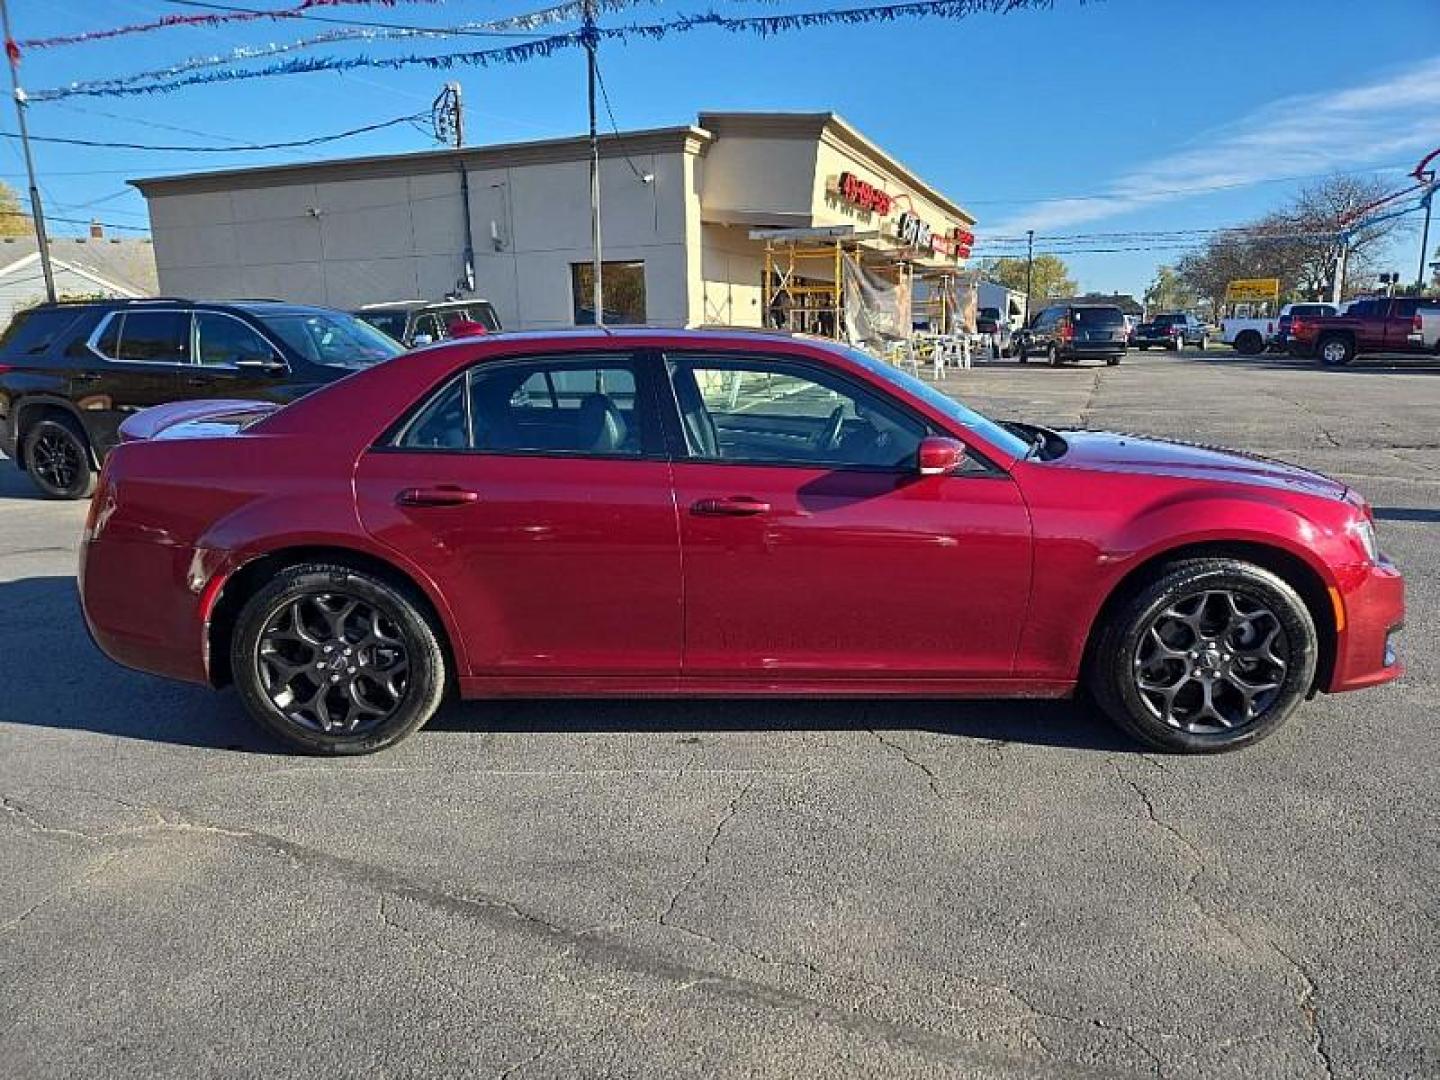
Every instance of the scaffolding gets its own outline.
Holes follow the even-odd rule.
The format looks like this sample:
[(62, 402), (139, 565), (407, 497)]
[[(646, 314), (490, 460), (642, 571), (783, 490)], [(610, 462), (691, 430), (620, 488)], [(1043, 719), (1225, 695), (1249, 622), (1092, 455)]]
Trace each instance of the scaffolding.
[(769, 328), (798, 331), (837, 340), (845, 339), (844, 261), (847, 255), (873, 272), (897, 284), (907, 284), (913, 272), (909, 259), (865, 246), (865, 242), (884, 239), (879, 231), (857, 233), (844, 226), (839, 228), (758, 230), (751, 237), (765, 240), (763, 277), (765, 325)]

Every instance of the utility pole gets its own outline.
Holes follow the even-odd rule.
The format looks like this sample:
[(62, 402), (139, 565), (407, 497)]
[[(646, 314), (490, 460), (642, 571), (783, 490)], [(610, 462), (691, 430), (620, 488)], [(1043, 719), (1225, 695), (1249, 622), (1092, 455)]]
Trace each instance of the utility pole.
[(1417, 295), (1422, 295), (1425, 283), (1425, 273), (1427, 265), (1429, 235), (1432, 209), (1436, 188), (1436, 173), (1433, 169), (1421, 174), (1423, 181), (1431, 186), (1423, 198), (1425, 213), (1420, 251), (1419, 267), (1416, 281)]
[(1342, 296), (1348, 261), (1350, 242), (1349, 233), (1342, 234), (1340, 250), (1337, 255), (1332, 292), (1331, 302), (1337, 306), (1341, 303)]
[(1033, 278), (1033, 250), (1034, 230), (1030, 228), (1027, 232), (1027, 266), (1024, 322), (1027, 327), (1030, 321), (1030, 300)]
[(20, 84), (19, 71), (20, 53), (12, 37), (6, 0), (0, 0), (0, 26), (3, 30), (19, 130), (28, 179), (28, 189), (37, 244), (48, 302), (55, 302), (57, 298), (41, 199), (38, 187), (29, 140), (26, 112), (28, 100)]
[(594, 326), (603, 326), (602, 250), (601, 233), (599, 155), (596, 106), (597, 59), (598, 35), (596, 29), (594, 0), (584, 0), (582, 34), (587, 56), (590, 159), (590, 201), (592, 244), (592, 302), (594, 314)]
[[(464, 148), (464, 122), (461, 84), (456, 81), (447, 83), (432, 104), (432, 120), (437, 141), (452, 145), (457, 151)], [(447, 294), (447, 298), (458, 298), (475, 289), (475, 264), (468, 170), (463, 158), (457, 155), (459, 172), (464, 231), (464, 244), (462, 260), (462, 273), (452, 294)]]

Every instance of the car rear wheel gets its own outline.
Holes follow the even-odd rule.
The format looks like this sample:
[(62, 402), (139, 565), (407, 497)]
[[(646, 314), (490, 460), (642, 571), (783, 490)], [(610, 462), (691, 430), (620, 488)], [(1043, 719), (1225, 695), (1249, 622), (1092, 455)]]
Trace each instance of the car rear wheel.
[(97, 475), (92, 465), (88, 441), (75, 422), (66, 417), (45, 417), (29, 427), (24, 438), (25, 465), (38, 489), (48, 498), (74, 500), (90, 497), (95, 487)]
[(289, 746), (312, 754), (353, 755), (373, 752), (396, 743), (424, 725), (439, 707), (446, 684), (446, 661), (436, 628), (415, 597), (381, 578), (338, 565), (304, 564), (282, 571), (245, 603), (238, 618), (232, 644), (231, 667), (239, 694), (251, 717)]
[(1209, 342), (1208, 335), (1202, 335), (1199, 340), (1198, 345), (1199, 350), (1203, 352), (1208, 349)]
[(1122, 728), (1149, 745), (1169, 751), (1207, 753), (1231, 750), (1263, 739), (1278, 728), (1309, 692), (1318, 660), (1318, 637), (1310, 612), (1292, 587), (1272, 572), (1237, 559), (1201, 559), (1175, 563), (1113, 607), (1096, 636), (1087, 674), (1090, 689), (1103, 710)]
[(1238, 335), (1233, 346), (1236, 351), (1243, 355), (1258, 355), (1263, 349), (1263, 341), (1258, 331), (1246, 330)]
[(1027, 363), (1028, 357), (1026, 350), (1023, 346), (1017, 345), (1013, 347), (1013, 353), (1019, 363)]
[(1339, 335), (1331, 335), (1321, 338), (1317, 348), (1317, 353), (1322, 363), (1331, 366), (1336, 366), (1348, 364), (1353, 360), (1355, 353), (1355, 348), (1353, 340), (1345, 336)]
[(1114, 355), (1105, 357), (1106, 366), (1117, 366), (1120, 364), (1122, 357), (1118, 355)]

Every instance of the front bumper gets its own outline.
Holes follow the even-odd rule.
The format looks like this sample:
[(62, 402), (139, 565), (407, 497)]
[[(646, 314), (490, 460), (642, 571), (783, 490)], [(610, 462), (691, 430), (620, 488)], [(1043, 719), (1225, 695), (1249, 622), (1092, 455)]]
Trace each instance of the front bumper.
[(1404, 578), (1393, 564), (1383, 560), (1377, 564), (1348, 568), (1340, 574), (1340, 582), (1331, 596), (1337, 607), (1337, 621), (1344, 620), (1338, 634), (1335, 662), (1327, 690), (1333, 692), (1356, 690), (1390, 681), (1403, 675), (1404, 667), (1399, 657), (1396, 638), (1405, 621)]

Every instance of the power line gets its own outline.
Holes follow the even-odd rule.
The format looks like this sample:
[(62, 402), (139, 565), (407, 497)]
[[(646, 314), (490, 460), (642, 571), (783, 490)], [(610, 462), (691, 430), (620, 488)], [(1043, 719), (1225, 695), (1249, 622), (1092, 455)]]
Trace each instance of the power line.
[[(279, 150), (331, 142), (407, 123), (428, 115), (428, 112), (407, 115), (333, 134), (283, 142), (264, 144), (248, 144), (225, 146), (164, 145), (78, 139), (62, 137), (31, 136), (31, 141), (98, 148), (172, 152), (225, 153)], [(8, 132), (0, 132), (0, 138), (19, 139), (19, 135)]]
[[(148, 226), (129, 225), (93, 219), (85, 219), (62, 217), (46, 214), (46, 222), (57, 222), (80, 225), (98, 225), (109, 228), (134, 231), (149, 232)], [(22, 210), (0, 210), (0, 216), (25, 218), (30, 220), (32, 215)]]

